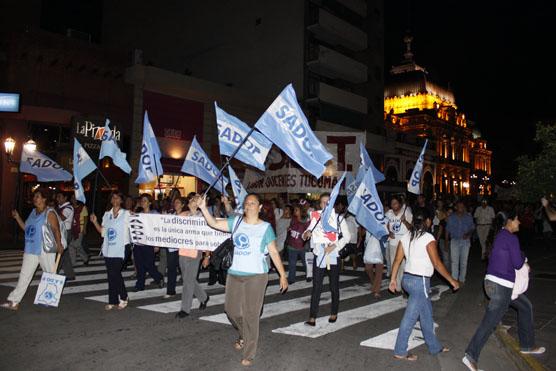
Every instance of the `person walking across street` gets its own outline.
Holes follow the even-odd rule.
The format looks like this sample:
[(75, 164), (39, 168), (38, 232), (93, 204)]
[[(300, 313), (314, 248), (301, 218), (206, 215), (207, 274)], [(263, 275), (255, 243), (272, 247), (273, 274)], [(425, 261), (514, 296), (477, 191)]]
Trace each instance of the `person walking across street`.
[[(137, 269), (137, 280), (135, 286), (136, 291), (143, 291), (145, 287), (146, 273), (148, 272), (156, 285), (161, 288), (165, 287), (164, 278), (161, 273), (157, 269), (155, 263), (155, 247), (139, 244), (134, 244), (133, 249), (133, 255)], [(143, 194), (140, 198), (140, 206), (143, 213), (158, 213), (157, 211), (152, 209), (152, 197), (148, 194)]]
[(92, 214), (90, 217), (91, 222), (97, 231), (103, 236), (102, 250), (107, 270), (109, 299), (108, 303), (105, 307), (105, 310), (120, 309), (125, 309), (128, 304), (128, 296), (124, 280), (122, 274), (122, 269), (125, 263), (126, 252), (126, 248), (130, 243), (129, 223), (130, 215), (128, 210), (123, 209), (124, 197), (122, 193), (114, 192), (110, 198), (111, 209), (104, 214), (102, 220), (102, 225), (99, 224), (96, 215)]
[(71, 239), (69, 243), (68, 248), (73, 266), (77, 263), (77, 254), (81, 257), (84, 265), (88, 265), (89, 257), (83, 246), (83, 239), (87, 232), (88, 212), (86, 205), (76, 199), (74, 194), (71, 197), (71, 201), (74, 211), (71, 228)]
[(246, 367), (252, 365), (257, 349), (259, 333), (259, 324), (268, 278), (269, 267), (265, 256), (269, 254), (280, 277), (280, 289), (283, 294), (288, 288), (286, 274), (275, 243), (276, 237), (271, 225), (258, 218), (262, 208), (262, 202), (257, 194), (248, 194), (243, 203), (244, 215), (231, 217), (226, 220), (216, 220), (207, 209), (205, 196), (199, 200), (199, 207), (209, 226), (225, 232), (233, 232), (234, 255), (232, 264), (229, 268), (225, 294), (225, 310), (234, 328), (238, 330), (239, 336), (234, 345), (235, 349), (243, 352), (241, 364)]
[(310, 239), (312, 251), (314, 255), (313, 266), (313, 280), (309, 320), (304, 323), (309, 326), (316, 326), (316, 322), (323, 286), (324, 275), (329, 275), (330, 289), (332, 301), (329, 322), (332, 323), (336, 322), (339, 308), (339, 284), (340, 264), (339, 251), (350, 241), (351, 237), (350, 232), (345, 219), (338, 219), (336, 212), (333, 209), (330, 214), (330, 218), (329, 222), (332, 227), (338, 230), (338, 233), (332, 232), (328, 233), (324, 231), (321, 216), (330, 199), (329, 193), (323, 193), (320, 197), (319, 202), (320, 210), (311, 213), (310, 223), (303, 235), (304, 240)]
[(490, 231), (492, 227), (492, 223), (495, 217), (495, 213), (493, 208), (488, 205), (488, 201), (485, 199), (483, 199), (480, 206), (475, 209), (474, 216), (477, 228), (476, 228), (479, 241), (481, 246), (482, 254), (482, 260), (486, 260), (487, 256), (487, 239)]
[[(200, 311), (205, 309), (210, 298), (197, 280), (197, 274), (199, 269), (199, 265), (203, 252), (192, 248), (179, 248), (179, 265), (182, 273), (183, 287), (182, 294), (181, 309), (176, 315), (177, 319), (187, 317), (190, 313), (194, 295), (200, 303)], [(188, 200), (188, 210), (182, 211), (177, 215), (189, 217), (202, 216), (199, 210), (199, 204), (200, 196), (196, 195)], [(203, 259), (203, 267), (207, 268), (209, 255), (208, 252)]]
[(303, 266), (306, 272), (306, 279), (308, 269), (305, 260), (305, 247), (304, 249), (305, 242), (302, 237), (303, 232), (307, 229), (309, 222), (307, 218), (302, 216), (302, 206), (296, 205), (293, 209), (293, 214), (290, 225), (288, 229), (288, 235), (286, 239), (288, 258), (288, 283), (291, 284), (295, 283), (296, 279), (296, 271), (297, 259), (301, 260)]
[[(396, 255), (397, 247), (401, 238), (408, 234), (411, 227), (413, 216), (411, 209), (407, 205), (403, 203), (402, 198), (398, 196), (393, 196), (390, 203), (390, 210), (385, 215), (388, 221), (387, 226), (389, 234), (387, 249), (387, 258), (389, 262), (388, 267), (392, 269), (394, 259)], [(401, 283), (405, 265), (405, 261), (402, 261), (396, 277), (397, 283), (396, 288), (400, 293), (402, 289)], [(387, 276), (389, 276), (393, 273), (391, 272), (387, 272)]]
[(371, 285), (371, 291), (375, 299), (380, 298), (381, 285), (384, 266), (384, 260), (381, 247), (381, 242), (375, 237), (367, 231), (364, 232), (364, 240), (365, 248), (363, 258), (365, 266), (365, 270), (369, 278)]
[[(64, 250), (62, 243), (60, 231), (59, 220), (55, 211), (47, 206), (47, 202), (49, 198), (49, 191), (45, 188), (39, 188), (33, 192), (33, 205), (34, 207), (25, 222), (16, 210), (12, 210), (12, 215), (19, 227), (24, 231), (25, 241), (23, 260), (16, 287), (10, 293), (7, 298), (7, 302), (3, 303), (0, 307), (11, 310), (18, 310), (19, 304), (23, 298), (39, 264), (43, 272), (55, 273), (55, 262), (56, 254), (62, 254)], [(56, 248), (56, 252), (46, 252), (43, 247), (44, 241), (44, 236), (43, 231), (47, 225), (51, 228), (54, 237), (54, 241)]]
[[(166, 258), (167, 262), (167, 281), (166, 294), (163, 299), (173, 298), (176, 294), (176, 290), (177, 276), (179, 261), (179, 249), (167, 248)], [(186, 201), (181, 197), (174, 197), (172, 202), (173, 208), (170, 213), (176, 215), (181, 215), (184, 211)]]
[(449, 352), (448, 348), (442, 346), (434, 332), (434, 323), (432, 311), (432, 304), (430, 298), (430, 280), (435, 270), (451, 284), (455, 291), (459, 288), (459, 282), (448, 273), (438, 254), (437, 245), (433, 235), (428, 232), (432, 223), (430, 216), (418, 211), (413, 217), (413, 224), (410, 232), (401, 238), (398, 247), (393, 265), (389, 289), (392, 293), (397, 291), (397, 284), (396, 275), (404, 258), (406, 259), (405, 269), (402, 282), (403, 288), (409, 295), (407, 306), (398, 332), (394, 350), (394, 357), (401, 360), (416, 361), (418, 356), (408, 353), (408, 341), (418, 319), (422, 333), (430, 353), (434, 355), (443, 352)]
[(483, 318), (466, 349), (462, 362), (472, 371), (478, 370), (478, 362), (481, 351), (490, 336), (494, 331), (510, 307), (517, 309), (517, 321), (520, 350), (522, 354), (543, 354), (547, 349), (536, 346), (532, 304), (524, 293), (515, 292), (515, 287), (518, 282), (516, 278), (516, 271), (526, 268), (526, 276), (530, 269), (523, 253), (520, 248), (519, 239), (515, 234), (519, 231), (520, 222), (516, 210), (506, 212), (506, 219), (499, 221), (496, 216), (495, 228), (498, 232), (495, 237), (484, 283), (485, 291), (490, 300)]
[[(68, 195), (62, 192), (57, 192), (56, 197), (57, 208), (56, 210), (63, 223), (63, 228), (61, 228), (61, 233), (65, 233), (66, 241), (71, 241), (71, 231), (74, 215), (74, 208), (68, 200)], [(62, 269), (66, 277), (66, 281), (70, 281), (75, 280), (76, 276), (73, 267), (69, 248), (66, 248), (62, 254), (58, 270)]]
[(446, 229), (450, 243), (451, 269), (451, 274), (463, 285), (465, 281), (467, 269), (467, 265), (470, 248), (470, 239), (475, 227), (473, 219), (469, 213), (467, 213), (465, 205), (461, 200), (456, 203), (456, 210), (447, 218)]

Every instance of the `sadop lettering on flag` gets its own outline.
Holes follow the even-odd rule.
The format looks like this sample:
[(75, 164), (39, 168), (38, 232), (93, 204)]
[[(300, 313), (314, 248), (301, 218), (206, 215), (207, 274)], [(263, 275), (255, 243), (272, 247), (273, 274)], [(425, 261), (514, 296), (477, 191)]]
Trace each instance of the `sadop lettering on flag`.
[(424, 144), (421, 152), (416, 164), (414, 168), (410, 179), (407, 186), (408, 191), (415, 194), (420, 194), (420, 186), (421, 178), (423, 170), (424, 158), (425, 153), (428, 142), (427, 139)]
[(31, 151), (27, 150), (26, 146), (23, 146), (19, 171), (25, 173), (34, 174), (39, 182), (65, 181), (69, 181), (72, 179), (72, 175), (58, 164), (47, 156), (37, 151)]
[[(216, 180), (219, 174), (219, 170), (210, 159), (198, 142), (195, 135), (194, 137), (181, 169), (182, 172), (192, 175), (202, 180), (210, 185)], [(227, 195), (225, 188), (228, 183), (228, 180), (222, 176), (222, 180), (220, 180), (213, 186), (224, 195)]]
[(374, 236), (379, 239), (388, 234), (386, 225), (387, 221), (383, 210), (383, 206), (378, 196), (374, 177), (372, 169), (368, 169), (363, 179), (356, 192), (352, 201), (349, 205), (348, 211), (354, 215), (355, 215), (357, 222), (361, 225)]
[(236, 212), (243, 212), (243, 203), (248, 193), (247, 192), (238, 178), (235, 172), (231, 166), (228, 167), (230, 180), (235, 199), (236, 205)]
[[(251, 130), (249, 126), (234, 116), (229, 114), (220, 108), (215, 101), (215, 107), (218, 130), (219, 146), (221, 155), (226, 156), (230, 156), (235, 152), (237, 148), (244, 140)], [(255, 167), (263, 171), (265, 170), (264, 164), (268, 154), (272, 146), (272, 142), (259, 132), (253, 131), (237, 152), (234, 157), (238, 160), (244, 163)]]
[(113, 133), (109, 127), (110, 120), (106, 119), (104, 130), (101, 139), (102, 143), (100, 149), (99, 160), (107, 156), (112, 158), (114, 164), (129, 175), (131, 171), (131, 167), (126, 159), (126, 154), (122, 152), (118, 146)]
[(333, 157), (326, 149), (314, 134), (309, 125), (308, 121), (298, 103), (293, 87), (290, 83), (280, 94), (268, 108), (254, 126), (281, 149), (292, 159), (307, 171), (319, 179), (325, 170), (325, 163), (329, 161)]
[(338, 181), (334, 187), (331, 193), (329, 201), (322, 213), (322, 217), (321, 218), (324, 232), (331, 232), (338, 233), (339, 224), (336, 229), (331, 225), (329, 220), (333, 210), (334, 210), (334, 206), (342, 184), (346, 176), (346, 172), (344, 172), (342, 176)]
[(134, 183), (141, 184), (150, 182), (156, 179), (163, 174), (163, 170), (161, 162), (161, 152), (149, 120), (147, 111), (146, 110), (144, 115), (143, 136), (139, 166), (138, 176)]
[(88, 154), (77, 139), (74, 139), (73, 163), (74, 183), (74, 190), (76, 199), (84, 203), (86, 202), (85, 196), (82, 184), (82, 180), (93, 171), (97, 168), (97, 167)]

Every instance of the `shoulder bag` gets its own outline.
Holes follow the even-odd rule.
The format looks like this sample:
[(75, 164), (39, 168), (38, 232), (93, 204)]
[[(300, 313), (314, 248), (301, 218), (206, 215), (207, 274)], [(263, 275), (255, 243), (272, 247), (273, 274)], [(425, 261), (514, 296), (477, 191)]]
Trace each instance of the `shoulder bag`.
[(222, 270), (226, 271), (230, 268), (233, 262), (234, 249), (233, 236), (239, 226), (242, 222), (243, 216), (240, 216), (238, 221), (232, 230), (230, 238), (227, 239), (215, 249), (212, 253), (210, 260), (210, 264), (218, 271)]

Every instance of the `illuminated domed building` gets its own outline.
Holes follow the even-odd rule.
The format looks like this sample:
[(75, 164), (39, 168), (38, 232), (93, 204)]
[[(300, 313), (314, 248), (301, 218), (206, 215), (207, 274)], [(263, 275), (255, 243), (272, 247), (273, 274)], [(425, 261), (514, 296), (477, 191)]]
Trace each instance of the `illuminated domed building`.
[[(492, 151), (488, 150), (486, 140), (482, 139), (479, 131), (472, 122), (467, 120), (465, 113), (458, 109), (454, 94), (451, 90), (430, 81), (427, 71), (415, 63), (411, 49), (412, 36), (406, 36), (404, 40), (406, 47), (403, 63), (391, 69), (389, 81), (385, 84), (384, 101), (386, 128), (395, 132), (400, 142), (429, 139), (429, 148), (434, 150), (437, 154), (434, 178), (431, 174), (424, 174), (424, 180), (434, 181), (434, 191), (438, 193), (458, 195), (488, 195), (492, 192), (490, 183)], [(430, 188), (431, 184), (425, 184), (423, 189)]]

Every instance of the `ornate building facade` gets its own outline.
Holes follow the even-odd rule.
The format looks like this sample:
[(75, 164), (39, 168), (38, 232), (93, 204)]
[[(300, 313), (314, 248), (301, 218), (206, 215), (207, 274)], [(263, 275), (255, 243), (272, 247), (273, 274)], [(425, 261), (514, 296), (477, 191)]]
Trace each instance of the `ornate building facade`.
[(427, 71), (415, 63), (411, 48), (412, 36), (405, 36), (406, 49), (403, 62), (391, 69), (389, 81), (385, 84), (384, 104), (386, 128), (395, 132), (400, 142), (429, 139), (429, 148), (435, 151), (436, 174), (424, 174), (424, 192), (432, 185), (435, 193), (449, 194), (461, 196), (477, 196), (492, 194), (491, 177), (491, 166), (492, 152), (487, 147), (487, 141), (481, 137), (473, 122), (467, 120), (465, 113), (458, 109), (454, 94), (451, 90), (430, 81)]

